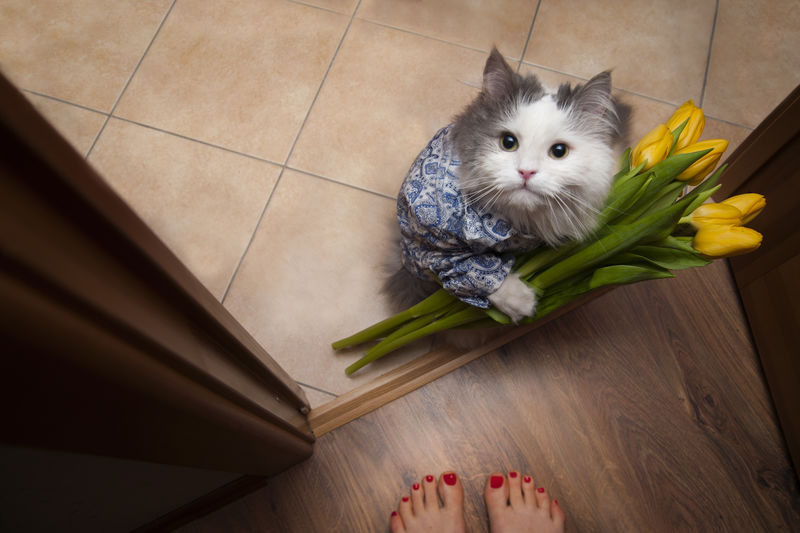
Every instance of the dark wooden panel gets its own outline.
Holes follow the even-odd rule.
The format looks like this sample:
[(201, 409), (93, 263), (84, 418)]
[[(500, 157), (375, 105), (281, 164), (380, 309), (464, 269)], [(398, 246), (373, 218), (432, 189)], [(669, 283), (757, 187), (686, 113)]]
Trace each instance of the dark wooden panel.
[(29, 102), (0, 75), (0, 246), (0, 340), (4, 349), (0, 364), (0, 401), (9, 408), (0, 427), (0, 441), (20, 446), (71, 451), (266, 476), (281, 471), (311, 455), (314, 438), (304, 413), (308, 408), (304, 393), (172, 254), (70, 146), (38, 115)]
[[(794, 137), (783, 145), (765, 146), (764, 151), (770, 155), (769, 159), (742, 183), (735, 193), (760, 192), (767, 197), (767, 208), (750, 225), (764, 235), (762, 247), (753, 253), (731, 259), (731, 264), (744, 304), (767, 380), (796, 470), (800, 465), (800, 340), (800, 246), (800, 121), (793, 123)], [(795, 101), (792, 108), (794, 113), (800, 113), (800, 101)]]
[(313, 458), (270, 480), (265, 487), (212, 514), (179, 529), (183, 533), (230, 531), (298, 532), (370, 532), (387, 530), (389, 513), (410, 484), (426, 474), (453, 468), (461, 474), (467, 491), (468, 530), (488, 530), (481, 493), (487, 475), (494, 470), (520, 469), (531, 474), (556, 497), (568, 513), (568, 531), (601, 532), (800, 531), (800, 492), (785, 449), (734, 283), (725, 261), (705, 268), (681, 272), (677, 278), (621, 287), (526, 336), (320, 438)]

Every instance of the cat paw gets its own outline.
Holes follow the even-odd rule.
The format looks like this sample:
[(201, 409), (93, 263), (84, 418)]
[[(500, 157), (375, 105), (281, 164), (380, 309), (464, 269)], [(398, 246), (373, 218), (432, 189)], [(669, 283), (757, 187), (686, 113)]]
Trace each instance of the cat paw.
[(513, 322), (517, 323), (523, 318), (534, 314), (536, 306), (536, 295), (533, 289), (523, 282), (517, 274), (513, 273), (508, 275), (500, 286), (497, 291), (488, 296), (488, 298), (492, 305), (510, 317)]

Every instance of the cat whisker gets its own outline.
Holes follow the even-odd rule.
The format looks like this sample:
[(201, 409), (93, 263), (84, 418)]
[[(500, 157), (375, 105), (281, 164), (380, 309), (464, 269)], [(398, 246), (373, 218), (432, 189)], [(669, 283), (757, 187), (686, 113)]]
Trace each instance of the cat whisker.
[[(590, 229), (584, 221), (581, 213), (577, 213), (567, 205), (565, 201), (557, 195), (550, 196), (556, 203), (564, 215), (564, 221), (570, 229), (570, 233), (572, 237), (581, 237), (588, 233)], [(580, 207), (584, 207), (579, 204)]]
[(567, 189), (565, 189), (560, 191), (560, 195), (561, 194), (569, 199), (585, 208), (585, 211), (594, 213), (595, 214), (600, 214), (601, 211), (588, 202), (584, 199)]

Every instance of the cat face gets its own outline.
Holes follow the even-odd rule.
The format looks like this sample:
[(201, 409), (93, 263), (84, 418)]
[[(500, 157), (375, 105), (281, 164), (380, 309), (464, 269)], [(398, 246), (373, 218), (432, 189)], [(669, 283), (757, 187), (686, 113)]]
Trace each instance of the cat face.
[(556, 94), (548, 94), (534, 77), (524, 77), (514, 74), (496, 50), (490, 56), (484, 74), (484, 86), (480, 95), (456, 121), (454, 128), (455, 148), (462, 162), (460, 173), (461, 186), (469, 202), (481, 211), (490, 211), (506, 219), (519, 230), (537, 235), (550, 245), (567, 238), (581, 238), (593, 230), (596, 217), (607, 195), (614, 171), (615, 159), (612, 146), (617, 126), (616, 110), (610, 95), (610, 80), (607, 74), (602, 74), (581, 87), (562, 86)]

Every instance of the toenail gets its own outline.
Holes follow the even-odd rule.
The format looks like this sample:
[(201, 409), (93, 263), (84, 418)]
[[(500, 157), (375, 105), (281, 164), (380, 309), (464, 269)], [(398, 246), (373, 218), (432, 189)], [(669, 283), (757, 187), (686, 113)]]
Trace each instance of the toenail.
[(407, 502), (409, 501), (409, 497), (407, 496), (403, 496), (402, 499), (403, 502)]
[(558, 500), (553, 500), (553, 503), (556, 505), (558, 505)]
[(490, 487), (494, 489), (497, 489), (503, 486), (503, 477), (501, 476), (491, 476), (490, 481)]
[(525, 476), (523, 479), (524, 482), (526, 483), (530, 483), (532, 480), (533, 479), (529, 476)]
[(434, 476), (432, 475), (427, 475), (425, 478), (426, 481), (429, 482), (429, 483), (434, 481)]
[(536, 490), (540, 493), (544, 493), (545, 491), (546, 490), (542, 487), (540, 487)]
[(415, 490), (415, 491), (420, 489), (420, 485), (418, 483), (414, 483), (412, 486), (413, 490)]
[(444, 482), (448, 485), (452, 486), (456, 484), (456, 479), (457, 481), (456, 474), (454, 473), (449, 473), (443, 475)]
[(518, 473), (514, 471), (513, 471), (509, 473), (509, 477), (512, 478), (516, 478), (518, 475)]
[(394, 517), (398, 515), (397, 511), (392, 511), (391, 516)]

